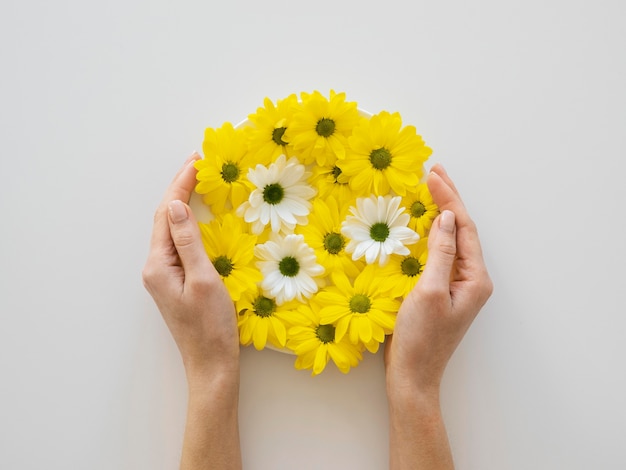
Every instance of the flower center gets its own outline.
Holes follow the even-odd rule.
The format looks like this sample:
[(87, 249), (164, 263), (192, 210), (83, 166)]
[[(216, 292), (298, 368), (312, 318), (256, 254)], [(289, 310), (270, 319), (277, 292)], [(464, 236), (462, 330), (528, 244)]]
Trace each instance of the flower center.
[(340, 183), (338, 180), (339, 176), (342, 174), (342, 170), (338, 166), (334, 166), (332, 170), (332, 175), (334, 179), (334, 183), (337, 184), (347, 184), (345, 183)]
[(336, 254), (340, 252), (344, 248), (345, 244), (345, 240), (344, 240), (343, 236), (338, 233), (334, 232), (329, 232), (331, 233), (326, 234), (324, 238), (324, 249), (331, 254)]
[(255, 301), (253, 305), (254, 310), (255, 314), (261, 317), (268, 317), (272, 315), (276, 310), (276, 304), (274, 300), (263, 296), (259, 296)]
[(286, 130), (286, 127), (279, 127), (274, 129), (272, 135), (272, 139), (276, 145), (280, 145), (282, 146), (287, 145), (287, 142), (283, 141), (282, 138)]
[(227, 162), (222, 165), (221, 175), (223, 180), (228, 183), (231, 183), (235, 181), (239, 178), (240, 171), (238, 167), (235, 163), (231, 162)]
[(316, 335), (321, 342), (327, 344), (325, 343), (333, 342), (335, 338), (335, 326), (329, 325), (319, 325), (316, 329)]
[(389, 227), (386, 223), (381, 222), (373, 224), (370, 228), (370, 237), (374, 240), (380, 242), (385, 241), (388, 237), (390, 233)]
[(378, 149), (372, 150), (369, 158), (371, 163), (374, 168), (378, 170), (382, 170), (386, 168), (390, 165), (392, 160), (392, 156), (390, 151), (383, 147)]
[(283, 276), (292, 277), (296, 276), (298, 274), (300, 266), (295, 257), (287, 256), (280, 261), (278, 267), (279, 265), (279, 270)]
[(409, 277), (413, 277), (421, 273), (423, 269), (423, 265), (414, 257), (406, 257), (401, 264), (401, 269), (403, 274)]
[(321, 118), (317, 123), (316, 128), (316, 132), (321, 136), (327, 138), (333, 134), (335, 130), (335, 122), (331, 119), (325, 118)]
[(419, 218), (425, 214), (426, 210), (426, 209), (423, 203), (419, 201), (415, 201), (411, 206), (410, 211), (411, 215), (415, 218)]
[(277, 183), (266, 185), (263, 191), (263, 198), (266, 203), (273, 205), (280, 203), (284, 196), (284, 190), (282, 186)]
[(369, 312), (371, 305), (370, 299), (366, 295), (360, 294), (356, 294), (351, 298), (349, 303), (350, 309), (353, 313), (359, 313), (363, 314)]
[(231, 260), (225, 256), (219, 256), (213, 260), (213, 264), (217, 272), (223, 277), (228, 277), (233, 270), (234, 266)]

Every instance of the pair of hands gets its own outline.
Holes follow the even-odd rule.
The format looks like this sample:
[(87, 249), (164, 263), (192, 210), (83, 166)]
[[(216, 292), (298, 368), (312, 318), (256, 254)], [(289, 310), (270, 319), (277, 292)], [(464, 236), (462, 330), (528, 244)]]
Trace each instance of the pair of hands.
[[(452, 181), (441, 166), (435, 164), (428, 177), (428, 187), (442, 214), (434, 221), (429, 238), (429, 257), (427, 265), (417, 285), (404, 301), (397, 316), (395, 332), (386, 342), (385, 361), (388, 384), (394, 387), (438, 388), (446, 364), (475, 317), (490, 295), (493, 287), (484, 263), (476, 227), (469, 216)], [(154, 299), (180, 350), (187, 373), (219, 372), (223, 368), (238, 369), (239, 345), (235, 311), (225, 286), (204, 251), (196, 221), (187, 204), (196, 181), (196, 172), (193, 163), (201, 157), (194, 153), (175, 176), (156, 212), (149, 256), (143, 272), (144, 284)]]
[[(413, 468), (432, 469), (454, 468), (439, 404), (439, 386), (447, 363), (475, 317), (492, 292), (492, 284), (485, 266), (477, 232), (452, 181), (440, 165), (434, 165), (427, 181), (431, 194), (441, 213), (433, 223), (429, 236), (429, 259), (419, 281), (403, 302), (397, 316), (394, 333), (385, 341), (385, 363), (387, 392), (390, 411), (390, 469)], [(194, 163), (200, 156), (194, 153), (175, 176), (155, 214), (150, 251), (143, 273), (144, 284), (154, 299), (180, 351), (187, 375), (189, 390), (189, 401), (181, 468), (241, 468), (237, 414), (239, 382), (239, 337), (234, 306), (224, 284), (205, 253), (196, 221), (187, 203), (196, 182)]]

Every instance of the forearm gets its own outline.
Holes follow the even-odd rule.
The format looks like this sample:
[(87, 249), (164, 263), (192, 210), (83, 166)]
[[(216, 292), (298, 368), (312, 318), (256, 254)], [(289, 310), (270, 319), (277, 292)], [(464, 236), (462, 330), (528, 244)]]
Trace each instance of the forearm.
[(238, 410), (239, 378), (238, 374), (222, 374), (217, 377), (188, 377), (189, 393), (187, 417), (180, 470), (215, 469), (242, 469), (238, 424)]
[(425, 470), (434, 470), (453, 469), (454, 467), (446, 430), (441, 413), (438, 392), (428, 393), (423, 393), (406, 391), (392, 391), (388, 392), (390, 424), (389, 430), (390, 440), (390, 470), (414, 469)]

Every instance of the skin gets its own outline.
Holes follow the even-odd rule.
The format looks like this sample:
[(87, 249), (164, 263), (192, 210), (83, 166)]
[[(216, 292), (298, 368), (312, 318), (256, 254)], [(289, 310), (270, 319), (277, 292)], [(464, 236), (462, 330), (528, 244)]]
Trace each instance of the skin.
[[(390, 469), (453, 469), (452, 457), (440, 408), (440, 382), (447, 363), (477, 314), (492, 292), (492, 284), (483, 261), (478, 235), (453, 183), (441, 166), (435, 164), (428, 178), (429, 189), (441, 212), (430, 231), (428, 263), (417, 285), (404, 301), (398, 313), (395, 332), (385, 343), (385, 364), (390, 426)], [(235, 311), (227, 290), (204, 251), (196, 221), (187, 204), (196, 181), (196, 171), (193, 164), (200, 156), (194, 153), (172, 181), (155, 215), (150, 251), (143, 273), (144, 285), (153, 297), (180, 351), (187, 377), (189, 396), (181, 469), (240, 469), (241, 463), (238, 425), (239, 345)]]
[(196, 171), (192, 164), (201, 157), (194, 153), (174, 178), (156, 212), (149, 256), (143, 271), (144, 284), (154, 299), (180, 351), (185, 369), (189, 394), (186, 425), (180, 469), (241, 469), (241, 461), (238, 422), (239, 368), (239, 341), (234, 306), (220, 277), (205, 254), (197, 224), (187, 204), (196, 181)]
[(492, 293), (493, 285), (485, 265), (477, 231), (452, 181), (440, 165), (434, 165), (427, 181), (430, 191), (442, 214), (434, 221), (429, 237), (429, 256), (426, 268), (416, 286), (404, 300), (398, 313), (394, 334), (387, 339), (385, 350), (386, 380), (390, 417), (390, 469), (450, 469), (454, 467), (440, 407), (440, 384), (447, 363), (476, 316)]

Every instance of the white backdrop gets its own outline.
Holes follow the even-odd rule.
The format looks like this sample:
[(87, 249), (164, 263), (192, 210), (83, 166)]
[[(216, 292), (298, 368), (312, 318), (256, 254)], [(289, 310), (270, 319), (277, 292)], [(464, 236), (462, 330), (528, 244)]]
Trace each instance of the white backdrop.
[[(154, 209), (175, 171), (195, 148), (200, 151), (204, 128), (242, 119), (269, 97), (275, 100), (299, 91), (343, 91), (367, 111), (400, 111), (406, 123), (414, 124), (434, 151), (430, 162), (442, 162), (455, 180), (479, 227), (496, 291), (455, 354), (443, 381), (443, 408), (458, 469), (625, 469), (626, 406), (624, 275), (626, 106), (626, 4), (620, 0), (414, 1), (165, 1), (1, 0), (0, 17), (0, 469), (172, 469), (178, 465), (186, 402), (184, 375), (176, 347), (141, 282)], [(387, 467), (387, 414), (381, 355), (369, 356), (347, 376), (330, 369), (317, 378), (293, 369), (291, 356), (245, 349), (242, 355), (241, 426), (244, 463), (247, 469), (379, 469)]]

